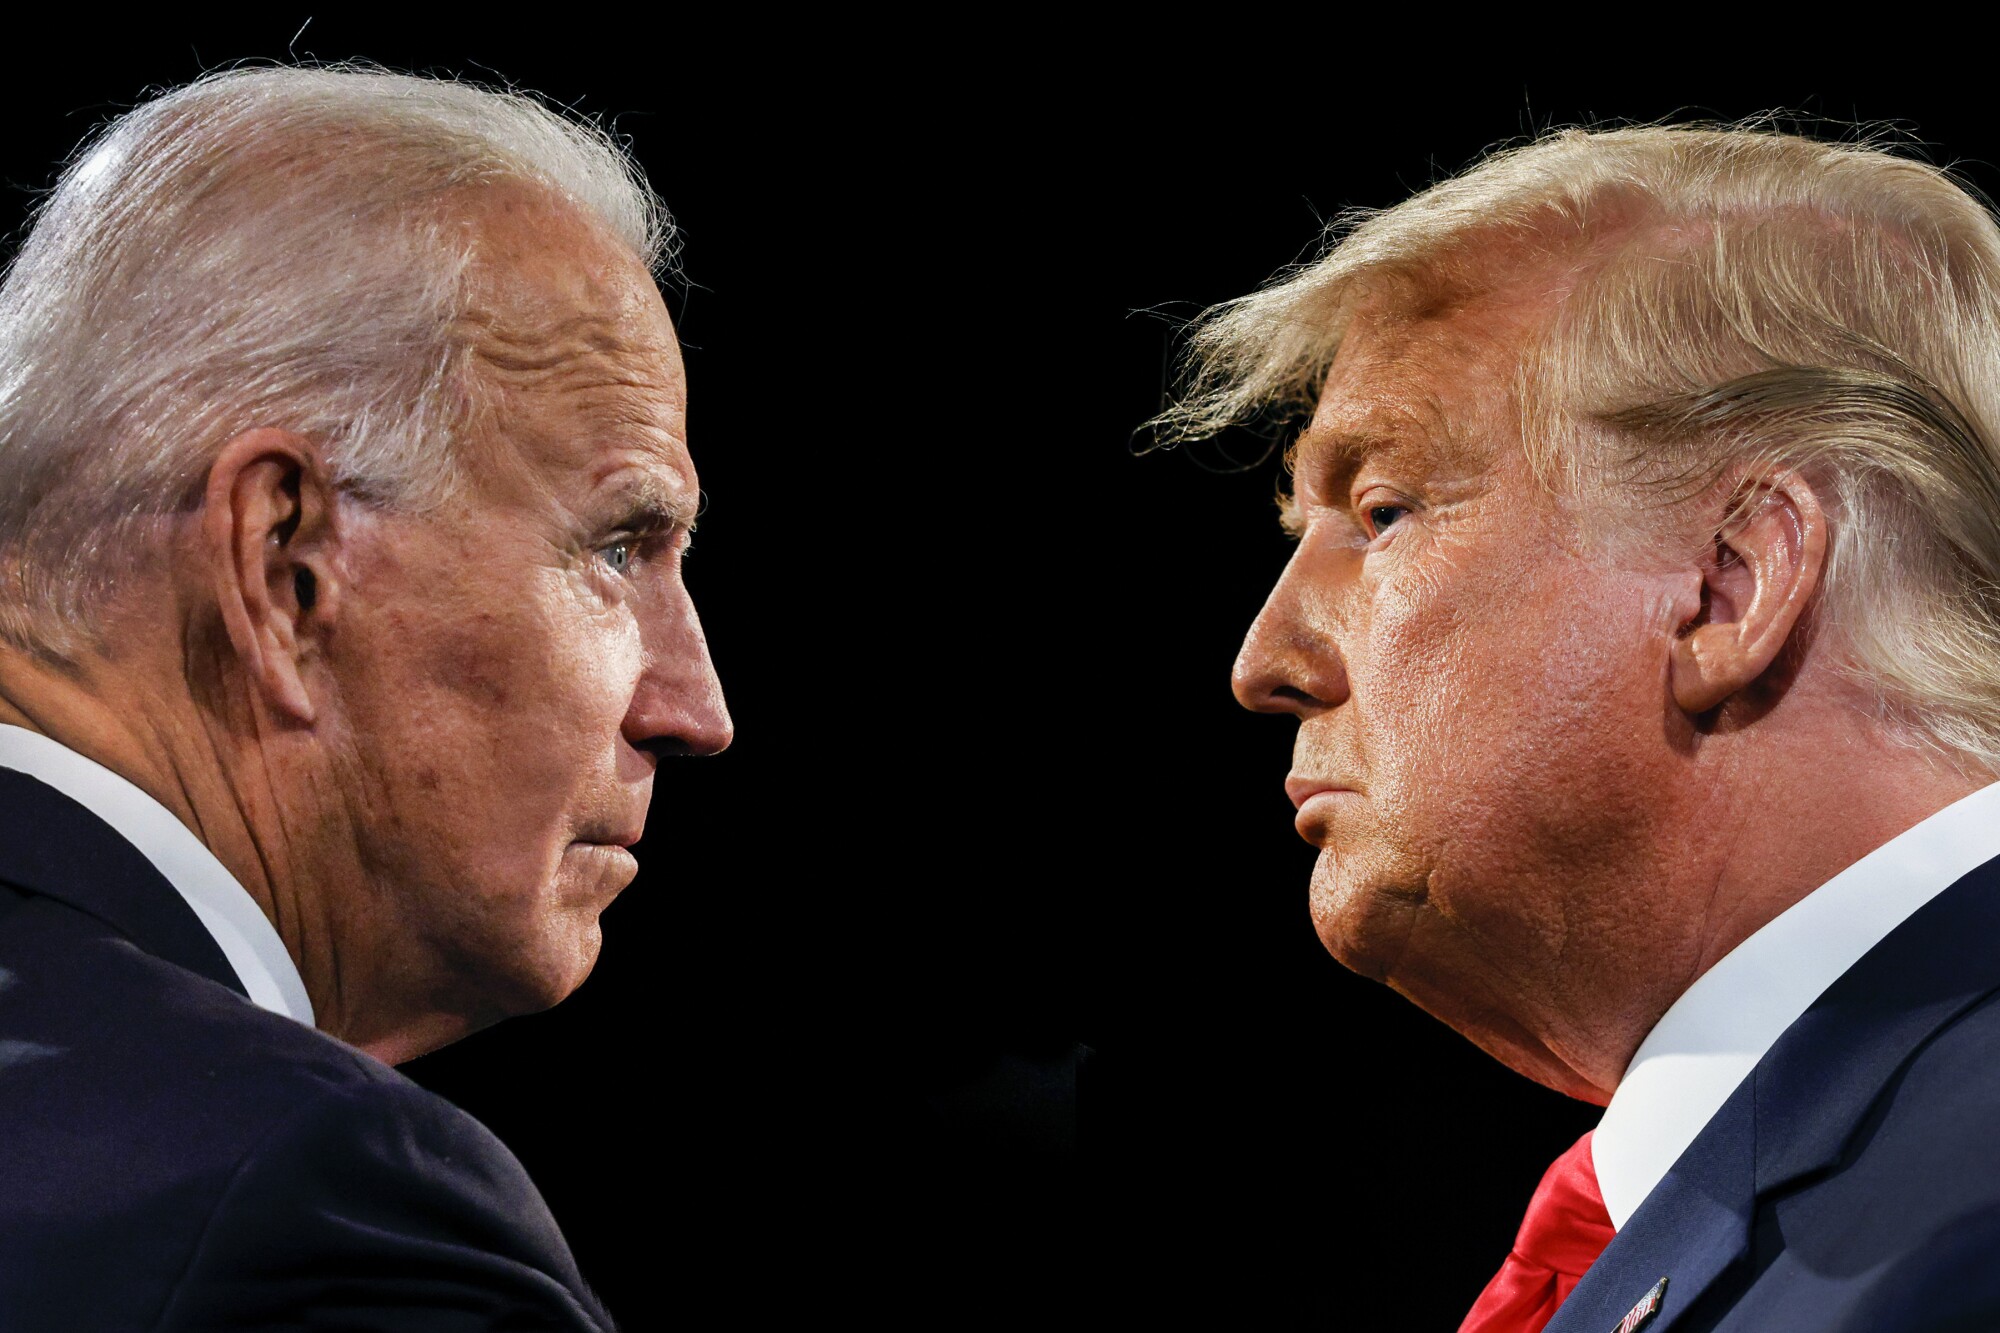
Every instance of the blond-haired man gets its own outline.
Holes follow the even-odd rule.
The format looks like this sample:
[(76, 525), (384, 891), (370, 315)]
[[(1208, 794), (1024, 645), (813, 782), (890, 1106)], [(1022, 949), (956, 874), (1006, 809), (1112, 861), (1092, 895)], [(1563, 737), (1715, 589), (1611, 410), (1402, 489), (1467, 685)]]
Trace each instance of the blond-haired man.
[(2000, 1323), (2000, 1150), (1989, 1128), (2000, 1115), (2000, 741), (2000, 227), (1945, 173), (1883, 151), (1752, 130), (1689, 127), (1564, 132), (1504, 154), (1345, 230), (1317, 263), (1209, 315), (1193, 337), (1190, 391), (1162, 425), (1184, 438), (1290, 406), (1311, 417), (1292, 449), (1284, 521), (1299, 542), (1235, 664), (1244, 706), (1298, 719), (1290, 791), (1300, 834), (1321, 849), (1309, 896), (1322, 942), (1346, 965), (1387, 982), (1527, 1077), (1608, 1108), (1599, 1129), (1552, 1168), (1505, 1263), (1464, 1323), (1467, 1330), (1972, 1328)]

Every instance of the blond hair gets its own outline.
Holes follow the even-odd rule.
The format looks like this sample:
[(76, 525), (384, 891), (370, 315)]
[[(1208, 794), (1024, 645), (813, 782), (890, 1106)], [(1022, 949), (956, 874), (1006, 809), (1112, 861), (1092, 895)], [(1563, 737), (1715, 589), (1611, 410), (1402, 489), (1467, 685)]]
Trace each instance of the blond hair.
[(1524, 446), (1537, 476), (1563, 496), (1630, 497), (1638, 487), (1676, 502), (1700, 495), (1746, 468), (1792, 467), (1811, 480), (1831, 516), (1830, 555), (1815, 614), (1876, 712), (1895, 732), (2000, 773), (2000, 232), (1989, 209), (1946, 171), (1863, 143), (1837, 144), (1751, 127), (1656, 127), (1563, 131), (1497, 155), (1389, 210), (1342, 218), (1321, 258), (1201, 317), (1190, 339), (1183, 398), (1154, 422), (1167, 442), (1202, 437), (1240, 423), (1309, 411), (1359, 299), (1389, 289), (1468, 293), (1538, 274), (1556, 297), (1546, 327), (1522, 351), (1519, 376)]

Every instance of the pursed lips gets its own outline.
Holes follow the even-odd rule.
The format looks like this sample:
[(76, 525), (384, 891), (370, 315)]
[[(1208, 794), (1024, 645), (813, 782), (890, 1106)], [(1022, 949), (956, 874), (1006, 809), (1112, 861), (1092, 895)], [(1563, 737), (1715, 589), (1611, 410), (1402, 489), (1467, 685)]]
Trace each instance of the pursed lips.
[(1336, 780), (1289, 775), (1285, 784), (1286, 793), (1297, 811), (1295, 827), (1303, 839), (1316, 846), (1322, 845), (1327, 806), (1344, 798), (1359, 796), (1358, 790)]
[(1296, 808), (1302, 810), (1307, 802), (1317, 795), (1345, 792), (1356, 795), (1357, 789), (1339, 780), (1304, 777), (1290, 774), (1285, 783), (1286, 794)]

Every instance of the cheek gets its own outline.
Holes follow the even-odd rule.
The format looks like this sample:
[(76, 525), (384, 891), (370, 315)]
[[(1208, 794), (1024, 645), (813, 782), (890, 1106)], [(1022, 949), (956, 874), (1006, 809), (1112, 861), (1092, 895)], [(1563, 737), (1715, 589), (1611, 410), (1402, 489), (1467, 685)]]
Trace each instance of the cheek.
[(558, 707), (602, 744), (609, 728), (615, 730), (633, 697), (646, 663), (636, 603), (630, 599), (608, 606), (585, 607), (559, 620), (552, 628), (550, 685), (559, 697)]
[[(1511, 748), (1515, 729), (1534, 714), (1532, 703), (1552, 665), (1514, 582), (1476, 566), (1448, 571), (1453, 577), (1421, 574), (1382, 584), (1367, 601), (1363, 652), (1355, 655), (1353, 690), (1366, 768), (1376, 778), (1375, 794), (1412, 815), (1432, 794), (1454, 793), (1457, 800), (1477, 789), (1479, 771), (1494, 762), (1496, 747)], [(1413, 829), (1425, 821), (1406, 820)]]
[[(509, 846), (518, 857), (522, 836), (572, 814), (579, 792), (605, 784), (615, 765), (617, 730), (640, 669), (639, 636), (633, 616), (616, 608), (590, 607), (559, 587), (539, 586), (510, 598), (463, 598), (439, 615), (395, 617), (376, 647), (375, 698), (362, 725), (381, 742), (378, 764), (398, 794), (390, 803), (400, 813), (429, 808), (426, 822), (443, 845)], [(495, 826), (511, 830), (511, 837), (494, 838)]]
[(1503, 771), (1516, 765), (1539, 766), (1538, 756), (1629, 752), (1643, 736), (1635, 724), (1649, 721), (1657, 738), (1664, 665), (1647, 657), (1647, 646), (1657, 635), (1657, 616), (1647, 589), (1617, 574), (1565, 559), (1534, 569), (1487, 564), (1441, 576), (1414, 578), (1377, 590), (1368, 608), (1366, 680), (1357, 680), (1356, 699), (1368, 717), (1367, 737), (1376, 745), (1395, 747), (1436, 774)]
[(1481, 589), (1470, 603), (1434, 603), (1401, 624), (1405, 646), (1385, 655), (1385, 684), (1398, 712), (1396, 729), (1380, 743), (1396, 747), (1396, 817), (1405, 827), (1423, 830), (1431, 891), (1439, 909), (1481, 938), (1511, 948), (1557, 948), (1590, 904), (1574, 902), (1570, 887), (1594, 882), (1598, 868), (1643, 824), (1662, 775), (1662, 669), (1645, 656), (1653, 616), (1642, 593), (1589, 571), (1557, 568), (1546, 580)]
[(606, 605), (561, 585), (560, 576), (551, 576), (550, 584), (516, 600), (508, 611), (471, 614), (440, 636), (432, 685), (455, 702), (455, 712), (487, 720), (497, 732), (539, 731), (576, 741), (599, 736), (606, 714), (621, 714), (642, 666), (640, 638), (634, 613), (624, 604)]

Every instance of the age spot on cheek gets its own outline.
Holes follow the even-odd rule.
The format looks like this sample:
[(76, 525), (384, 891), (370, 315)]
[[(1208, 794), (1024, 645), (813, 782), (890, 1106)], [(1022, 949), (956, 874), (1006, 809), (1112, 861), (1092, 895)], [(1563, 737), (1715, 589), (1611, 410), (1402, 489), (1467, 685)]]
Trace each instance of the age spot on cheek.
[(465, 632), (438, 646), (432, 676), (448, 692), (483, 710), (503, 710), (509, 705), (513, 691), (509, 681), (506, 655), (510, 648), (506, 635), (495, 630), (489, 616), (480, 616)]

